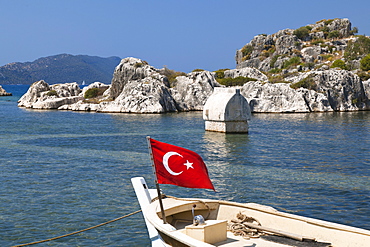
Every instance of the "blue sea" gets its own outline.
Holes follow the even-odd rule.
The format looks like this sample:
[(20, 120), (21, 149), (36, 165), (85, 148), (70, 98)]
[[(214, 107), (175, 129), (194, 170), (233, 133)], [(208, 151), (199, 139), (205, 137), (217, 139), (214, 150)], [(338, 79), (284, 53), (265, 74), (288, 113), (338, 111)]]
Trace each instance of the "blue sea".
[[(254, 114), (249, 122), (249, 134), (229, 134), (206, 132), (201, 112), (161, 114), (118, 114), (26, 109), (17, 107), (17, 101), (29, 87), (21, 85), (3, 85), (4, 89), (14, 94), (10, 97), (0, 97), (0, 246), (11, 246), (51, 238), (93, 226), (135, 211), (139, 208), (130, 180), (134, 176), (144, 176), (149, 186), (154, 186), (152, 170), (145, 136), (193, 150), (202, 156), (207, 166), (212, 181), (217, 191), (177, 187), (172, 185), (161, 185), (162, 191), (171, 196), (209, 198), (265, 204), (286, 212), (345, 224), (370, 230), (370, 112), (315, 113), (307, 114)], [(143, 218), (141, 213), (80, 234), (40, 244), (36, 246), (150, 246)]]

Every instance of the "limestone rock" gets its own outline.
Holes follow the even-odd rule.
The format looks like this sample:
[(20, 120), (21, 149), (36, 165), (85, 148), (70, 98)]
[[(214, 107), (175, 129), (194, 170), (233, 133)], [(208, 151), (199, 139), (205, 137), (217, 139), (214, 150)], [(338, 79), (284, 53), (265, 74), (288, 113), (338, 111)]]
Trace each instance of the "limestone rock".
[(258, 81), (251, 82), (245, 84), (241, 89), (241, 93), (248, 101), (252, 112), (269, 113), (292, 112), (311, 112), (308, 106), (306, 103), (302, 93), (300, 93), (290, 87), (289, 84), (283, 83), (265, 83)]
[(73, 104), (81, 100), (81, 97), (77, 96), (71, 96), (73, 97), (54, 98), (45, 98), (44, 100), (40, 101), (40, 100), (33, 103), (31, 108), (36, 109), (57, 109), (62, 106), (64, 105), (68, 105)]
[(365, 93), (364, 87), (359, 77), (352, 72), (344, 70), (336, 69), (331, 69), (329, 70), (321, 71), (317, 71), (313, 73), (314, 75), (313, 79), (317, 85), (317, 91), (322, 92), (327, 96), (329, 103), (331, 107), (334, 111), (349, 111), (366, 110), (370, 108), (369, 99)]
[(202, 71), (200, 72), (194, 72), (190, 73), (186, 76), (180, 76), (176, 78), (177, 80), (175, 87), (171, 88), (170, 91), (176, 104), (177, 109), (180, 111), (203, 110), (203, 106), (208, 98), (212, 93), (214, 88), (220, 86), (218, 82), (215, 79), (212, 73), (208, 71)]
[(26, 93), (20, 98), (18, 102), (18, 106), (39, 109), (56, 109), (65, 104), (72, 104), (82, 99), (79, 95), (81, 91), (77, 83), (56, 84), (49, 86), (45, 81), (41, 80), (32, 84)]
[[(300, 61), (306, 63), (306, 66), (310, 66), (314, 63), (322, 65), (329, 61), (326, 59), (330, 57), (342, 58), (349, 41), (355, 39), (352, 35), (351, 24), (348, 19), (336, 19), (319, 21), (315, 24), (306, 25), (307, 34), (301, 34), (293, 29), (284, 29), (270, 35), (261, 34), (256, 36), (242, 48), (236, 52), (236, 63), (238, 69), (246, 67), (253, 67), (265, 72), (275, 68), (282, 69), (284, 62), (290, 58), (294, 57), (298, 57)], [(330, 61), (329, 67), (334, 61)]]
[(161, 80), (151, 77), (147, 77), (139, 80), (132, 81), (123, 88), (120, 94), (114, 101), (108, 102), (104, 102), (100, 103), (101, 107), (99, 111), (104, 112), (116, 112), (139, 113), (158, 113), (173, 112), (177, 111), (175, 103), (168, 89)]
[(20, 98), (18, 102), (18, 106), (23, 107), (32, 108), (33, 103), (39, 100), (39, 98), (41, 95), (41, 93), (46, 92), (50, 90), (50, 86), (43, 80), (36, 82), (31, 85), (26, 93)]
[(220, 86), (214, 78), (214, 73), (206, 71), (189, 73), (187, 76), (178, 76), (174, 84), (173, 88), (169, 88), (169, 81), (167, 77), (158, 70), (148, 64), (144, 61), (139, 59), (130, 57), (122, 60), (116, 69), (113, 78), (112, 83), (102, 96), (98, 98), (88, 99), (84, 100), (83, 96), (88, 89), (93, 88), (105, 89), (108, 85), (96, 82), (80, 90), (76, 84), (62, 84), (49, 86), (46, 82), (42, 81), (38, 82), (31, 86), (28, 92), (20, 99), (19, 106), (42, 109), (78, 110), (85, 111), (110, 112), (147, 113), (159, 113), (181, 111), (202, 110), (205, 102), (216, 86)]
[[(104, 112), (149, 113), (160, 113), (182, 111), (203, 110), (205, 103), (215, 89), (221, 86), (215, 79), (215, 73), (207, 71), (195, 72), (180, 76), (175, 80), (171, 79), (171, 86), (168, 78), (162, 71), (154, 68), (142, 60), (134, 58), (126, 58), (117, 67), (110, 86), (102, 83), (96, 82), (81, 90), (76, 83), (49, 85), (44, 81), (35, 82), (19, 101), (19, 106), (41, 109), (51, 109)], [(325, 69), (303, 72), (302, 68), (297, 68), (293, 71), (283, 70), (282, 77), (286, 83), (271, 83), (265, 74), (255, 68), (242, 68), (224, 71), (225, 77), (235, 78), (240, 76), (253, 78), (259, 81), (249, 81), (240, 88), (242, 94), (248, 101), (252, 112), (317, 112), (370, 110), (370, 104), (369, 98), (370, 92), (369, 81), (363, 83), (357, 75), (349, 71), (338, 69), (330, 69), (327, 65)], [(83, 95), (89, 88), (100, 88), (100, 95), (105, 90), (104, 94), (92, 99), (84, 99)], [(306, 56), (315, 57), (319, 53), (314, 49), (306, 49), (302, 51)], [(286, 31), (279, 34), (279, 38), (288, 36)], [(281, 60), (277, 59), (274, 63), (285, 63), (282, 55)], [(256, 39), (256, 42), (266, 42), (267, 38)], [(296, 89), (297, 85), (305, 87)]]
[(331, 107), (329, 103), (329, 101), (325, 95), (321, 93), (319, 93), (313, 90), (309, 90), (304, 88), (300, 88), (296, 90), (296, 94), (301, 94), (305, 101), (307, 105), (310, 112), (330, 112), (334, 111)]
[(12, 96), (12, 93), (10, 93), (6, 92), (6, 90), (2, 88), (1, 84), (0, 87), (0, 96)]
[(147, 62), (140, 59), (135, 58), (131, 57), (127, 57), (129, 58), (122, 59), (120, 64), (116, 68), (114, 72), (112, 82), (107, 95), (113, 99), (117, 98), (121, 93), (126, 84), (130, 83), (132, 81), (141, 80), (148, 77), (152, 77), (159, 80), (163, 80), (165, 76), (160, 75), (156, 69), (148, 64)]
[(297, 49), (296, 44), (298, 40), (298, 38), (294, 35), (284, 35), (276, 39), (275, 44), (276, 50), (277, 55), (290, 54), (293, 52), (293, 49)]
[(349, 111), (366, 110), (370, 109), (369, 96), (369, 82), (363, 84), (357, 75), (349, 71), (334, 69), (329, 70), (305, 72), (300, 73), (296, 76), (290, 77), (289, 80), (293, 84), (308, 78), (314, 83), (315, 90), (311, 90), (304, 88), (295, 89), (291, 88), (289, 83), (276, 83), (248, 82), (242, 88), (242, 94), (246, 97), (249, 102), (252, 112), (316, 112), (339, 111)]
[(347, 37), (350, 35), (351, 27), (351, 22), (346, 18), (342, 19), (335, 19), (330, 23), (328, 25), (329, 30), (331, 31), (335, 31), (338, 30), (342, 37)]
[(267, 76), (260, 71), (258, 69), (249, 67), (244, 67), (246, 68), (237, 69), (227, 70), (224, 72), (225, 78), (229, 78), (228, 77), (233, 78), (240, 77), (238, 76), (253, 78), (262, 81), (266, 81), (268, 80)]
[(367, 79), (369, 80), (363, 82), (364, 92), (365, 90), (365, 95), (367, 99), (370, 99), (370, 79)]

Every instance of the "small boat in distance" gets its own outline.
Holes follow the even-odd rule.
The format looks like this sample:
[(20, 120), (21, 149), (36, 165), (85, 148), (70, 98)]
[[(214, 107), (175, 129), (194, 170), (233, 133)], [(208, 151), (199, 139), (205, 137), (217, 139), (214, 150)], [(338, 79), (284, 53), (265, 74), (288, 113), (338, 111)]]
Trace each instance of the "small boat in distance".
[(271, 207), (252, 203), (241, 203), (208, 199), (176, 198), (162, 195), (163, 208), (165, 213), (165, 224), (161, 216), (161, 210), (155, 189), (149, 189), (143, 177), (136, 177), (131, 179), (140, 205), (143, 211), (144, 217), (153, 246), (186, 246), (209, 247), (213, 246), (228, 247), (238, 246), (269, 247), (297, 246), (308, 247), (370, 247), (370, 231), (358, 228), (311, 218), (300, 216), (279, 211)]

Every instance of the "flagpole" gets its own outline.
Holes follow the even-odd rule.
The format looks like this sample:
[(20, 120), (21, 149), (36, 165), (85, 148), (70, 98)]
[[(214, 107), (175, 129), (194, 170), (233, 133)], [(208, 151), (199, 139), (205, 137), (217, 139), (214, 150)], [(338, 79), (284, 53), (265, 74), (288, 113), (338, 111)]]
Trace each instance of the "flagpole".
[(161, 212), (164, 225), (165, 224), (167, 223), (162, 200), (160, 189), (157, 178), (156, 173), (154, 160), (152, 150), (150, 139), (150, 136), (147, 136), (148, 147), (150, 156), (152, 163), (153, 172), (154, 174), (156, 187), (159, 201)]

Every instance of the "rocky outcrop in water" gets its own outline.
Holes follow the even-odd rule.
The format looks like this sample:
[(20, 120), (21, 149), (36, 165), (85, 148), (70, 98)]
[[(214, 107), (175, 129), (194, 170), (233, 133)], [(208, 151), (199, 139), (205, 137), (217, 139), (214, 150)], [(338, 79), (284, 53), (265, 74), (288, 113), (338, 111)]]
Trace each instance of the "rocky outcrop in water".
[[(358, 76), (349, 71), (333, 69), (328, 70), (298, 73), (294, 76), (287, 78), (292, 84), (286, 83), (267, 83), (259, 81), (246, 83), (242, 88), (242, 93), (248, 100), (250, 104), (252, 112), (269, 112), (273, 113), (282, 112), (316, 112), (339, 111), (346, 111), (369, 110), (370, 106), (368, 90), (368, 86), (365, 87)], [(303, 81), (309, 84), (311, 89), (300, 87), (295, 89), (290, 86)]]
[[(77, 110), (84, 111), (111, 112), (142, 113), (158, 113), (197, 110), (201, 110), (207, 99), (212, 92), (214, 87), (219, 85), (215, 79), (211, 72), (206, 71), (189, 73), (188, 75), (177, 77), (175, 81), (171, 82), (172, 88), (167, 76), (161, 74), (161, 71), (151, 66), (145, 61), (135, 58), (129, 57), (122, 60), (120, 64), (116, 67), (111, 84), (103, 93), (99, 99), (92, 102), (84, 97), (88, 89), (93, 88), (103, 88), (108, 85), (102, 84), (97, 84), (91, 85), (82, 91), (71, 90), (75, 93), (64, 97), (57, 89), (63, 84), (49, 86), (46, 82), (42, 81), (33, 84), (28, 91), (19, 101), (19, 106), (32, 108), (43, 109)], [(67, 88), (74, 88), (75, 83), (70, 84), (65, 84)]]
[(20, 98), (18, 102), (18, 106), (23, 107), (38, 109), (57, 109), (62, 106), (72, 104), (77, 102), (83, 98), (80, 94), (81, 90), (77, 83), (72, 83), (49, 85), (45, 81), (41, 80), (32, 84), (26, 93)]
[(348, 19), (323, 20), (297, 29), (285, 29), (271, 35), (258, 35), (236, 53), (237, 69), (213, 71), (195, 71), (187, 74), (164, 69), (156, 69), (143, 60), (130, 57), (121, 60), (120, 64), (115, 69), (112, 81), (110, 85), (95, 82), (82, 90), (74, 83), (53, 85), (49, 86), (46, 82), (42, 81), (33, 84), (28, 91), (19, 101), (19, 106), (41, 109), (52, 109), (105, 112), (150, 113), (158, 113), (182, 111), (202, 110), (206, 101), (216, 87), (227, 85), (237, 85), (243, 95), (248, 101), (252, 112), (276, 113), (281, 112), (321, 112), (370, 110), (370, 75), (368, 71), (360, 66), (362, 58), (370, 52), (370, 38), (363, 36), (353, 36), (354, 31)]
[(6, 92), (6, 90), (2, 88), (1, 84), (0, 87), (0, 96), (12, 96), (12, 93), (10, 93)]
[[(220, 85), (215, 78), (215, 73), (207, 71), (193, 72), (186, 75), (178, 76), (175, 81), (170, 83), (165, 75), (142, 60), (134, 58), (126, 58), (117, 66), (111, 86), (97, 82), (81, 90), (76, 83), (49, 85), (44, 81), (40, 81), (33, 84), (28, 91), (19, 101), (19, 106), (40, 109), (53, 109), (83, 111), (139, 113), (159, 113), (181, 111), (202, 110), (207, 98), (212, 94), (214, 87), (219, 87)], [(225, 77), (236, 78), (242, 76), (252, 79), (241, 87), (241, 94), (248, 100), (252, 112), (267, 112), (271, 113), (284, 112), (314, 112), (370, 110), (369, 98), (370, 92), (369, 80), (363, 83), (357, 75), (350, 71), (338, 69), (317, 70), (292, 73), (285, 77), (284, 83), (272, 83), (266, 75), (254, 68), (243, 68), (225, 71)], [(86, 92), (93, 88), (101, 90), (100, 96), (96, 96), (92, 99), (86, 98)]]

